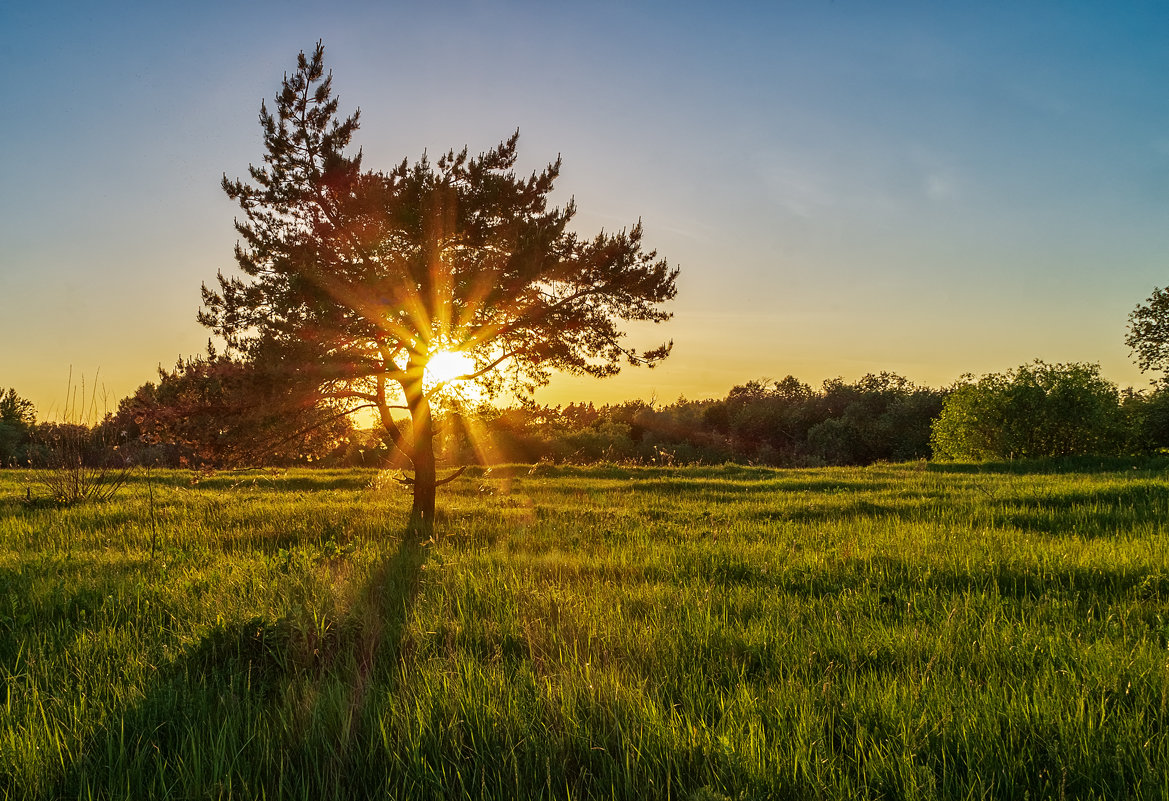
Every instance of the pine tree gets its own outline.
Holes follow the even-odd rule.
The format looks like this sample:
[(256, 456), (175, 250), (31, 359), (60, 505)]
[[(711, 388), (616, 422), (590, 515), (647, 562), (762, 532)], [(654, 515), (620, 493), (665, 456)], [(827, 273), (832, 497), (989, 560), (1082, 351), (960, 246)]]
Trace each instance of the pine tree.
[[(476, 157), (453, 149), (433, 162), (425, 155), (413, 165), (404, 160), (388, 173), (363, 169), (361, 153), (348, 151), (360, 114), (340, 117), (319, 42), (310, 58), (300, 53), (294, 74), (285, 76), (273, 111), (260, 107), (265, 149), (263, 165), (249, 168), (250, 180), (223, 180), (223, 189), (242, 209), (235, 257), (242, 276), (219, 276), (216, 290), (204, 286), (200, 321), (226, 340), (233, 352), (277, 362), (287, 379), (318, 388), (322, 397), (375, 408), (388, 435), (414, 466), (411, 531), (424, 535), (433, 525), (436, 487), (453, 478), (438, 479), (434, 456), (432, 406), (447, 387), (472, 380), (490, 394), (504, 388), (526, 393), (547, 382), (552, 370), (603, 377), (617, 373), (622, 363), (651, 366), (668, 355), (672, 342), (642, 353), (625, 346), (618, 321), (665, 321), (671, 315), (660, 307), (675, 296), (677, 271), (642, 246), (642, 225), (585, 239), (568, 230), (576, 205), (551, 206), (548, 199), (560, 170), (560, 159), (526, 178), (515, 174), (518, 133)], [(436, 353), (465, 353), (467, 372), (436, 384), (427, 380), (426, 367)], [(397, 408), (409, 413), (411, 429), (402, 434), (391, 416)]]

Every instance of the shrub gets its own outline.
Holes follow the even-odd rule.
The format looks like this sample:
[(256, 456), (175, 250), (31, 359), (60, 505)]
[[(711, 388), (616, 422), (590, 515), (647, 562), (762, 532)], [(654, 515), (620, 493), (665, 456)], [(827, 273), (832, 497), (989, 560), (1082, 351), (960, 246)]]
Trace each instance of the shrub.
[(0, 392), (0, 467), (27, 464), (31, 430), (35, 424), (35, 413), (31, 402), (17, 395), (14, 389), (10, 388), (4, 392)]
[(1125, 417), (1128, 437), (1128, 450), (1133, 453), (1153, 453), (1169, 448), (1169, 389), (1163, 385), (1150, 394), (1129, 391), (1123, 400), (1122, 409)]
[(37, 468), (33, 479), (57, 504), (68, 505), (90, 501), (103, 501), (111, 498), (119, 492), (128, 480), (131, 465), (117, 447), (106, 442), (101, 429), (91, 429), (79, 423), (42, 423), (35, 428), (33, 466)]
[(950, 393), (932, 427), (931, 443), (936, 457), (944, 459), (980, 460), (1117, 454), (1125, 448), (1125, 427), (1117, 386), (1101, 377), (1099, 365), (1078, 363), (1048, 364), (1039, 360), (1004, 373), (988, 374), (977, 381), (965, 380)]

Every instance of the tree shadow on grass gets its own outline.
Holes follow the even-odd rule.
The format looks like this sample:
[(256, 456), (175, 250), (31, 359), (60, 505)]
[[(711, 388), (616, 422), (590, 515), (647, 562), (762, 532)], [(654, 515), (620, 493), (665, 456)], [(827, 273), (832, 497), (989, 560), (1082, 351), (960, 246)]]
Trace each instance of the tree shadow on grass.
[(1161, 472), (1169, 470), (1169, 456), (1139, 456), (1117, 457), (1078, 456), (1074, 457), (1027, 459), (965, 463), (932, 461), (927, 464), (927, 471), (935, 473), (1036, 475), (1067, 474), (1130, 473), (1134, 471), (1146, 471)]
[(1073, 564), (1037, 568), (999, 563), (973, 567), (937, 566), (924, 571), (921, 562), (912, 558), (886, 556), (772, 570), (734, 552), (697, 553), (678, 561), (673, 573), (659, 573), (655, 579), (690, 585), (700, 581), (719, 587), (758, 588), (800, 599), (829, 599), (870, 594), (893, 595), (905, 599), (924, 593), (963, 596), (991, 594), (1016, 602), (1051, 602), (1084, 609), (1113, 603), (1162, 602), (1169, 597), (1169, 575), (1156, 567), (1139, 568), (1120, 566), (1103, 568)]
[(355, 468), (342, 470), (323, 469), (310, 472), (301, 471), (294, 474), (262, 472), (235, 474), (217, 474), (202, 478), (193, 486), (198, 489), (216, 490), (245, 489), (271, 490), (278, 493), (297, 492), (312, 492), (332, 490), (359, 491), (368, 489), (376, 474), (373, 470)]
[(954, 516), (959, 507), (951, 496), (932, 491), (875, 501), (865, 497), (824, 496), (804, 506), (764, 507), (744, 512), (739, 516), (762, 525), (785, 523), (804, 525), (867, 521), (890, 522), (900, 525), (936, 524), (959, 525), (971, 528), (1010, 526), (1019, 530), (1055, 538), (1073, 536), (1083, 539), (1113, 539), (1141, 533), (1142, 527), (1162, 524), (1169, 509), (1169, 488), (1145, 478), (1127, 485), (999, 496), (975, 497), (958, 519)]
[(827, 494), (873, 492), (899, 488), (903, 483), (884, 479), (865, 479), (852, 480), (810, 479), (795, 479), (780, 481), (759, 481), (751, 483), (729, 480), (686, 480), (652, 479), (634, 482), (629, 486), (633, 492), (703, 501), (732, 499), (744, 495), (756, 495), (761, 497), (786, 496), (800, 493), (809, 494)]
[(375, 566), (344, 618), (328, 625), (309, 619), (261, 619), (218, 624), (159, 672), (140, 697), (120, 712), (110, 715), (79, 750), (48, 797), (150, 798), (155, 797), (368, 797), (379, 782), (384, 786), (388, 766), (371, 764), (370, 738), (376, 735), (376, 715), (370, 701), (396, 692), (400, 670), (401, 646), (428, 552), (427, 547), (406, 539), (394, 554)]

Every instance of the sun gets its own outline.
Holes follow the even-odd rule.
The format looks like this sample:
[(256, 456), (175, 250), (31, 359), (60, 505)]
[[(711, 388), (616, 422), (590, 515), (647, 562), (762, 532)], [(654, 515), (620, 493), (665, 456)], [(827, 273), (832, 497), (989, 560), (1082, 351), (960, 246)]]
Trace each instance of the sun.
[(473, 359), (465, 353), (457, 351), (438, 351), (431, 356), (425, 369), (426, 383), (430, 385), (435, 385), (449, 381), (457, 377), (475, 372), (475, 364)]

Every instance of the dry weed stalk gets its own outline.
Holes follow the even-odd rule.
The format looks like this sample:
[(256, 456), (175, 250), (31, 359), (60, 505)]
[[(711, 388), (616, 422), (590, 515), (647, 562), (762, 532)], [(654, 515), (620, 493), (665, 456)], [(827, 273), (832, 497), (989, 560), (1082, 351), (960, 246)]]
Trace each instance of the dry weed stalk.
[(80, 396), (83, 407), (78, 404), (77, 388), (72, 385), (72, 367), (70, 376), (63, 422), (47, 428), (40, 437), (38, 463), (34, 481), (42, 487), (53, 501), (65, 506), (84, 502), (108, 500), (118, 493), (128, 481), (131, 466), (120, 453), (117, 445), (107, 442), (105, 435), (95, 424), (97, 416), (97, 376), (90, 396), (86, 402), (85, 381), (82, 376)]

